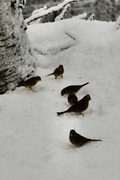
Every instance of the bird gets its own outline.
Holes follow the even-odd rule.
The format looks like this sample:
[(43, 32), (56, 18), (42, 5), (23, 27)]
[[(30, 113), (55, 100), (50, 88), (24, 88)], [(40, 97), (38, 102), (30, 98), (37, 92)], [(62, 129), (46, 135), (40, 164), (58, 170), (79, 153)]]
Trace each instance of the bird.
[(59, 65), (59, 67), (55, 69), (53, 73), (49, 74), (48, 75), (48, 76), (53, 75), (55, 76), (55, 79), (58, 79), (56, 78), (60, 76), (63, 77), (64, 69), (63, 65)]
[(90, 83), (88, 82), (82, 85), (71, 85), (66, 87), (61, 90), (61, 94), (62, 96), (66, 94), (74, 94), (78, 92), (82, 87)]
[(24, 80), (21, 81), (19, 85), (20, 86), (18, 87), (23, 86), (32, 90), (32, 87), (37, 84), (37, 82), (41, 81), (41, 77), (39, 76), (34, 76), (36, 77), (32, 77), (24, 81)]
[(69, 94), (68, 97), (68, 101), (71, 105), (75, 104), (78, 100), (77, 96), (74, 94)]
[(73, 129), (71, 131), (70, 129), (69, 136), (69, 140), (74, 146), (79, 147), (80, 147), (86, 143), (94, 141), (103, 141), (99, 139), (93, 139), (87, 138), (79, 134)]
[(61, 112), (57, 112), (57, 115), (61, 115), (62, 114), (71, 112), (78, 113), (83, 115), (83, 112), (87, 109), (89, 105), (89, 100), (90, 102), (91, 98), (89, 94), (88, 94), (85, 96), (80, 100), (74, 104), (70, 106), (67, 110)]

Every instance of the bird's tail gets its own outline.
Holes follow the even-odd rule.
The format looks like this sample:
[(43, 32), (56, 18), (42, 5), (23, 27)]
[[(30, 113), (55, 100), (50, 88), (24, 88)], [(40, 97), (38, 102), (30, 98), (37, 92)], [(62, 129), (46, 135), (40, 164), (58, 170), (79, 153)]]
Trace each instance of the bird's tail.
[(24, 85), (24, 81), (23, 80), (19, 82), (17, 87), (25, 86)]
[(69, 111), (67, 111), (66, 109), (66, 111), (58, 112), (57, 113), (58, 116), (63, 114)]
[(92, 141), (101, 141), (103, 140), (97, 139), (89, 139)]
[(88, 82), (84, 84), (83, 83), (82, 87), (90, 83)]
[(50, 73), (50, 74), (47, 75), (49, 76), (54, 75), (54, 73)]

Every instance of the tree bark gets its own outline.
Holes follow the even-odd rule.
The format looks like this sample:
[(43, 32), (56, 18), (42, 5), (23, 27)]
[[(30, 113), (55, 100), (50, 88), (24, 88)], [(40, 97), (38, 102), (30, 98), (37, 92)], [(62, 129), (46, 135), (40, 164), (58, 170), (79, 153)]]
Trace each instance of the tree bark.
[(19, 0), (0, 0), (0, 94), (4, 93), (8, 90), (14, 90), (21, 80), (34, 75), (35, 65), (34, 57), (34, 53), (30, 45), (30, 44), (26, 31), (27, 28), (24, 22), (21, 8), (19, 8)]

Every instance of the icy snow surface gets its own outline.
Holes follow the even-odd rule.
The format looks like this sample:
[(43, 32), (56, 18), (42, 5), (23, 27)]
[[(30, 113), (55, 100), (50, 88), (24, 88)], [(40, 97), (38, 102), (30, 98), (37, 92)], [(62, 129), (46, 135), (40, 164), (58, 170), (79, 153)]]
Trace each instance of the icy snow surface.
[[(116, 23), (110, 22), (89, 21), (81, 20), (78, 17), (53, 23), (40, 24), (36, 25), (30, 25), (27, 31), (33, 46), (37, 55), (37, 66), (36, 75), (41, 76), (42, 80), (34, 88), (35, 92), (23, 87), (18, 88), (14, 91), (0, 96), (0, 180), (108, 180), (118, 180), (120, 177), (120, 133), (120, 83), (120, 30), (116, 30)], [(63, 88), (69, 85), (76, 84), (81, 84), (89, 82), (89, 84), (81, 89), (77, 94), (78, 98), (80, 99), (87, 94), (90, 94), (92, 99), (88, 108), (82, 116), (69, 113), (58, 117), (56, 112), (66, 110), (69, 106), (66, 96), (62, 97), (60, 93)], [(74, 147), (69, 141), (69, 130), (74, 129), (79, 133), (84, 136), (91, 138), (97, 138), (102, 139), (102, 142), (92, 142), (79, 148)], [(61, 64), (63, 64), (65, 71), (63, 78), (54, 79), (54, 76), (46, 76)]]

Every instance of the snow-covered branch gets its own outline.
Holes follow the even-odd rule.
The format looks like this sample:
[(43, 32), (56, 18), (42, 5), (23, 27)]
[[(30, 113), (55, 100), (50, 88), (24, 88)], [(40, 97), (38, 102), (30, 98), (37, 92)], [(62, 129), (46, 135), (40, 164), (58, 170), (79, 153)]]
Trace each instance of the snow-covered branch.
[(64, 7), (63, 8), (62, 12), (55, 18), (55, 21), (58, 21), (64, 18), (67, 13), (70, 6), (69, 4)]
[[(31, 23), (39, 20), (40, 22), (40, 18), (41, 19), (46, 16), (50, 14), (55, 13), (61, 10), (62, 12), (62, 10), (66, 5), (67, 7), (66, 9), (68, 9), (68, 7), (69, 4), (73, 2), (79, 2), (79, 0), (68, 0), (64, 0), (64, 1), (56, 6), (54, 6), (48, 9), (45, 8), (45, 9), (41, 11), (41, 8), (40, 11), (38, 9), (37, 13), (33, 13), (32, 16), (31, 16), (24, 21), (29, 25), (30, 23), (31, 25)], [(84, 1), (82, 0), (80, 0), (80, 1)]]
[(91, 20), (91, 21), (95, 19), (95, 14), (91, 14), (89, 18), (87, 19), (90, 20)]

